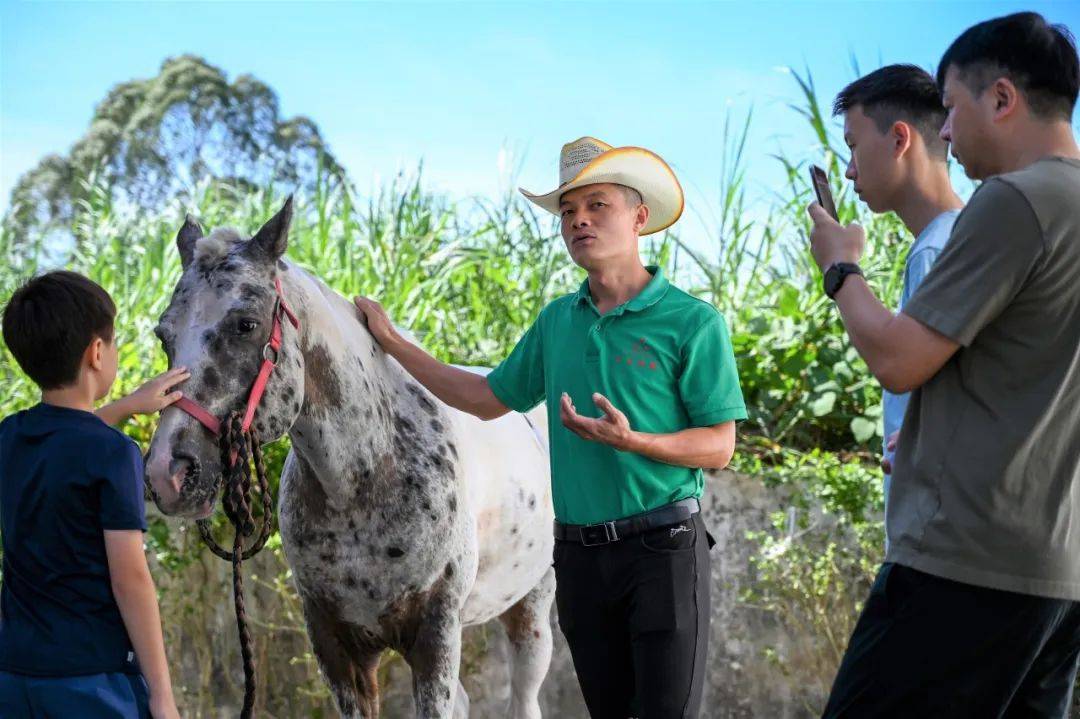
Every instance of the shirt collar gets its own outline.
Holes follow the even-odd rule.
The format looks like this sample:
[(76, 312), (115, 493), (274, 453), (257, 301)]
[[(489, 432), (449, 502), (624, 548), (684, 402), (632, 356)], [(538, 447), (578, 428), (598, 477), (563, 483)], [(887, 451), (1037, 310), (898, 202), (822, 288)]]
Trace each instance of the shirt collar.
[[(640, 311), (654, 304), (662, 298), (668, 289), (669, 284), (660, 267), (655, 265), (650, 265), (645, 268), (653, 277), (643, 289), (634, 297), (616, 309), (620, 313), (624, 311)], [(595, 308), (591, 298), (588, 278), (586, 278), (575, 293), (574, 298), (575, 303), (587, 303)]]

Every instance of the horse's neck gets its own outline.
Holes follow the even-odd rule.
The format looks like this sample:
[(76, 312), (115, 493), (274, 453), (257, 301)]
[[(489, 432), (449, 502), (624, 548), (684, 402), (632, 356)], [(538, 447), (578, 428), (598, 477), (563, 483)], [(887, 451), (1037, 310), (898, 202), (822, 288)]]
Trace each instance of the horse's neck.
[(315, 472), (328, 496), (351, 490), (364, 469), (384, 466), (393, 449), (391, 422), (400, 382), (400, 368), (387, 357), (358, 319), (356, 307), (315, 278), (291, 264), (289, 271), (282, 275), (287, 300), (296, 304), (302, 321), (301, 342), (305, 366), (304, 400), (300, 412), (289, 433), (294, 451)]

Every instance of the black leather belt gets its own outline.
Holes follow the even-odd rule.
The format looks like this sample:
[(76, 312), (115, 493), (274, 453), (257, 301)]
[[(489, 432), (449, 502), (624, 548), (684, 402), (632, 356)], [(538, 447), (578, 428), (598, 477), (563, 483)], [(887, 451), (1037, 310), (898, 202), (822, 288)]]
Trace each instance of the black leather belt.
[(579, 542), (585, 546), (603, 545), (653, 529), (684, 521), (700, 511), (700, 504), (697, 498), (688, 498), (641, 514), (617, 520), (587, 525), (564, 524), (557, 521), (554, 524), (554, 537), (558, 540)]

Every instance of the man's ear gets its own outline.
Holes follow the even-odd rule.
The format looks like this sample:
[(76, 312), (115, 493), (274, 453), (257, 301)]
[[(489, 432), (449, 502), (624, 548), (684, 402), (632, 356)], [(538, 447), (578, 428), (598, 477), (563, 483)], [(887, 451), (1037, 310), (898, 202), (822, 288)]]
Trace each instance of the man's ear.
[(647, 225), (650, 214), (648, 206), (646, 204), (642, 204), (637, 207), (634, 226), (636, 231), (640, 233), (643, 228)]
[(999, 77), (985, 92), (992, 93), (995, 120), (1005, 119), (1014, 113), (1020, 102), (1021, 95), (1018, 89), (1010, 79), (1005, 77)]
[(890, 133), (894, 148), (894, 156), (898, 159), (907, 153), (913, 143), (915, 130), (908, 123), (901, 121), (897, 121), (893, 123)]

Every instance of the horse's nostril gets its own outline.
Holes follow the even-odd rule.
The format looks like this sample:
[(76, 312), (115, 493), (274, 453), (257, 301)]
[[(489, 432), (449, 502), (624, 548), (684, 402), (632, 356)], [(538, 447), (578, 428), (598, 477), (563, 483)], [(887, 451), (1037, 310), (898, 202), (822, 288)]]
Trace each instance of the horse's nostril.
[(195, 457), (181, 453), (174, 453), (173, 457), (169, 465), (169, 473), (171, 477), (177, 480), (182, 480), (197, 474), (199, 469), (199, 464)]

